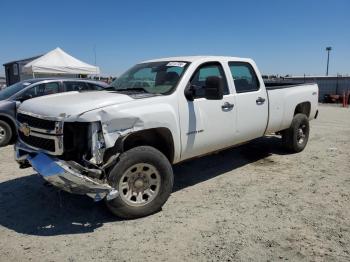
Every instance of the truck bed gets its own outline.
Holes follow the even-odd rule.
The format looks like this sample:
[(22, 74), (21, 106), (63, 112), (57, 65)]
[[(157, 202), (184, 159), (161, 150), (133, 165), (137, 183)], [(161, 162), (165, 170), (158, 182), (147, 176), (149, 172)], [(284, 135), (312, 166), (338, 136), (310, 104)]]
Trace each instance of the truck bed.
[(317, 84), (309, 83), (295, 84), (297, 83), (266, 83), (266, 88), (269, 100), (269, 115), (268, 126), (266, 130), (266, 134), (277, 132), (285, 129), (289, 127), (294, 115), (295, 108), (301, 103), (306, 103), (310, 106), (309, 115), (309, 120), (313, 119), (316, 113), (318, 101), (318, 88)]

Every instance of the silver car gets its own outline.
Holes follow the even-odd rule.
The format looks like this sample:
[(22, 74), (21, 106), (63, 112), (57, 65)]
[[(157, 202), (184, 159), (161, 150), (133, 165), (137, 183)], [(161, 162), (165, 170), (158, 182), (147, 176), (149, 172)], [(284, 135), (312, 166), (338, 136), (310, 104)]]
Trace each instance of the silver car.
[(108, 87), (106, 83), (97, 81), (77, 79), (32, 79), (23, 81), (10, 86), (0, 91), (0, 148), (14, 142), (17, 136), (16, 129), (16, 109), (20, 103), (31, 98), (63, 92), (76, 91), (91, 91), (102, 90)]

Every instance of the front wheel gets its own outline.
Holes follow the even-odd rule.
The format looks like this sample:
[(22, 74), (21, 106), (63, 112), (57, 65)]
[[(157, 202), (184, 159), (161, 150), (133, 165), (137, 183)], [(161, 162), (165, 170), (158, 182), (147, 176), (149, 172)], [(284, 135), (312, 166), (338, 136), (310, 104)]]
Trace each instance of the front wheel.
[(12, 138), (12, 130), (9, 124), (1, 120), (0, 121), (0, 147), (2, 147), (8, 145)]
[(161, 152), (154, 148), (149, 146), (140, 146), (131, 149), (121, 154), (119, 161), (110, 172), (108, 177), (108, 181), (111, 186), (118, 190), (119, 194), (117, 198), (106, 202), (108, 207), (115, 216), (122, 218), (129, 219), (143, 217), (159, 211), (170, 195), (172, 191), (173, 183), (173, 173), (171, 165), (167, 158)]
[(305, 148), (308, 141), (310, 128), (309, 126), (309, 122), (308, 117), (304, 114), (300, 114), (300, 113), (295, 115), (293, 119), (290, 127), (282, 132), (282, 139), (285, 146), (288, 150), (295, 153), (300, 152)]

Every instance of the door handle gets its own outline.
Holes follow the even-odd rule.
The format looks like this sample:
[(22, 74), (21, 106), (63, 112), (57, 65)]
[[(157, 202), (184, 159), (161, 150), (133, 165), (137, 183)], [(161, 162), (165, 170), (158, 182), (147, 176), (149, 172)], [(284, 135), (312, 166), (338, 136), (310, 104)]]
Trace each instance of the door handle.
[(226, 102), (221, 106), (223, 110), (231, 110), (234, 106), (235, 105), (228, 102)]
[(258, 97), (256, 101), (257, 106), (258, 105), (260, 105), (264, 104), (265, 100), (265, 98), (259, 97)]

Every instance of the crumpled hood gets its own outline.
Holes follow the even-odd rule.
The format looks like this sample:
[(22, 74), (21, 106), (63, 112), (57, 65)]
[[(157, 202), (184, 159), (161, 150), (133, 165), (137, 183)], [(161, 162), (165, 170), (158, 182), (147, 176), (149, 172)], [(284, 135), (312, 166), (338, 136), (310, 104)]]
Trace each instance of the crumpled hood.
[(41, 116), (54, 117), (65, 117), (76, 116), (95, 109), (101, 108), (112, 105), (117, 104), (128, 102), (134, 100), (130, 96), (114, 92), (104, 91), (94, 91), (90, 92), (69, 92), (52, 95), (44, 96), (27, 100), (28, 101), (23, 102), (19, 108), (20, 111), (28, 112), (36, 114)]

